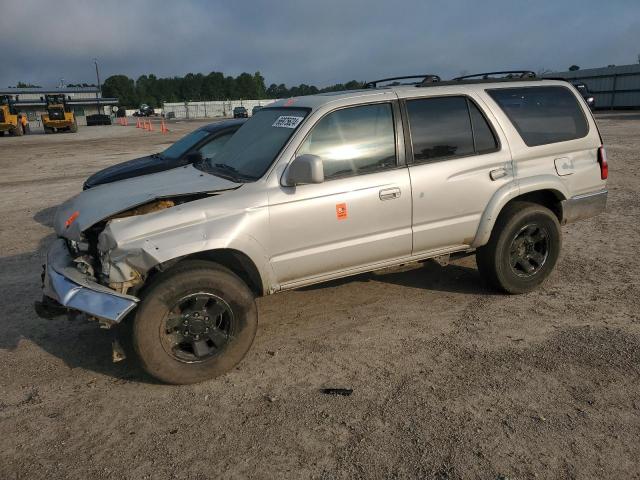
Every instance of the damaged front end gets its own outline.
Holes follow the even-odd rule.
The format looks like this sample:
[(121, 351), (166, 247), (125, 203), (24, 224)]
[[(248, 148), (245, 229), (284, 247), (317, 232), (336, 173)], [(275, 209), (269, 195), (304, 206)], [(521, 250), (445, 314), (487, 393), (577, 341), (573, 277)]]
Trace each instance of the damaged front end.
[(99, 321), (103, 328), (110, 328), (120, 323), (139, 301), (137, 297), (128, 293), (144, 283), (148, 271), (156, 265), (157, 261), (144, 250), (134, 251), (130, 250), (120, 251), (109, 227), (113, 220), (150, 214), (173, 207), (178, 204), (203, 198), (203, 195), (189, 195), (174, 199), (156, 200), (116, 214), (101, 221), (84, 231), (80, 241), (62, 238), (58, 238), (49, 248), (43, 275), (43, 287), (44, 299), (35, 306), (39, 315), (49, 318), (65, 313), (81, 312)]
[[(58, 237), (49, 248), (43, 274), (43, 300), (36, 303), (36, 311), (41, 317), (50, 318), (65, 313), (71, 314), (80, 313), (99, 321), (102, 328), (110, 328), (121, 323), (126, 316), (134, 309), (140, 300), (135, 294), (144, 283), (149, 271), (158, 264), (148, 248), (121, 248), (111, 230), (112, 223), (128, 221), (130, 217), (141, 217), (158, 213), (184, 203), (215, 195), (222, 190), (236, 189), (239, 185), (209, 176), (203, 177), (191, 170), (183, 169), (149, 176), (147, 182), (143, 177), (87, 190), (61, 206), (56, 216), (55, 225)], [(206, 180), (208, 188), (204, 191), (198, 191)], [(140, 231), (141, 238), (148, 233)], [(175, 185), (170, 191), (167, 185)]]
[(99, 283), (87, 273), (78, 269), (65, 240), (58, 237), (49, 249), (43, 279), (43, 293), (46, 299), (38, 305), (36, 309), (39, 315), (48, 317), (61, 314), (64, 310), (82, 312), (99, 320), (102, 325), (108, 328), (121, 322), (130, 311), (134, 309), (139, 300), (137, 297), (119, 293), (106, 286)]

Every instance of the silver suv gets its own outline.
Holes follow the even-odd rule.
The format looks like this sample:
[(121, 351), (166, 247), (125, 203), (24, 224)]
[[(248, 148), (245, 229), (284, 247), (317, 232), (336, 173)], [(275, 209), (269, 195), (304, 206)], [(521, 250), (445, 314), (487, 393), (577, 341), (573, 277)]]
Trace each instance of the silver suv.
[(135, 353), (149, 374), (168, 383), (195, 383), (227, 372), (245, 356), (253, 341), (257, 324), (255, 297), (408, 262), (453, 254), (475, 253), (479, 271), (490, 285), (509, 294), (529, 292), (550, 276), (561, 249), (561, 225), (603, 212), (606, 202), (607, 159), (595, 121), (582, 96), (568, 82), (535, 78), (528, 72), (498, 73), (443, 81), (431, 75), (409, 84), (390, 78), (367, 85), (371, 88), (286, 99), (259, 110), (214, 156), (193, 165), (94, 187), (61, 204), (54, 222), (58, 238), (49, 249), (44, 276), (44, 301), (37, 304), (40, 315), (80, 311), (107, 327), (128, 323)]

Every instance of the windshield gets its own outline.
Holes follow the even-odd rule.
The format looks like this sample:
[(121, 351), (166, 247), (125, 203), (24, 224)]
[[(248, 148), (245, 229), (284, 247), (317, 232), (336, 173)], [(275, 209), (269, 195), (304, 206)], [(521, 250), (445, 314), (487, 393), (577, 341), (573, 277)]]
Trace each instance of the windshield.
[(183, 155), (196, 144), (209, 135), (209, 133), (205, 130), (196, 130), (181, 138), (169, 147), (160, 154), (162, 157), (172, 159), (177, 159)]
[(251, 181), (256, 180), (264, 174), (308, 113), (306, 109), (280, 108), (267, 108), (259, 111), (236, 132), (213, 159), (206, 160), (205, 165), (206, 170), (214, 174), (222, 173), (235, 178), (240, 181)]

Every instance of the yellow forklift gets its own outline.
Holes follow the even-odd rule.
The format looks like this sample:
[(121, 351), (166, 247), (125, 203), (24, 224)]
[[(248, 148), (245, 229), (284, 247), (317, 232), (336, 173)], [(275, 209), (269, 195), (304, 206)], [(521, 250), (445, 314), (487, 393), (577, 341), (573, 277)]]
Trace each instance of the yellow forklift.
[(47, 94), (45, 98), (47, 113), (41, 115), (43, 127), (46, 134), (67, 131), (75, 134), (78, 130), (77, 120), (72, 109), (68, 104), (64, 94)]
[(0, 136), (3, 136), (7, 132), (14, 136), (21, 136), (25, 133), (22, 125), (20, 116), (15, 105), (16, 102), (12, 95), (2, 95), (0, 98)]

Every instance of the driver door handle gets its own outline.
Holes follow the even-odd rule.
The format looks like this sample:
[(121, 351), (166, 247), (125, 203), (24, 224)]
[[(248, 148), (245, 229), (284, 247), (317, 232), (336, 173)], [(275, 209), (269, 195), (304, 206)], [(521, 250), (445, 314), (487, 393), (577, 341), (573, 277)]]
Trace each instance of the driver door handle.
[(401, 192), (400, 188), (395, 187), (393, 188), (389, 188), (380, 190), (379, 192), (379, 196), (380, 200), (384, 201), (385, 200), (389, 200), (398, 198), (401, 196)]

